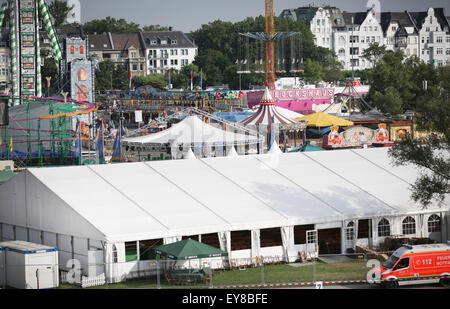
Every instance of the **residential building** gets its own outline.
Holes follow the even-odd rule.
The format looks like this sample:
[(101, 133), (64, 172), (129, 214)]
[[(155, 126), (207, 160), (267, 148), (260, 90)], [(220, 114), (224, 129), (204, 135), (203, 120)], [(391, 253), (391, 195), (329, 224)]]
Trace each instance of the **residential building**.
[(371, 9), (366, 12), (361, 12), (353, 13), (343, 12), (343, 14), (347, 32), (345, 50), (345, 54), (342, 54), (342, 47), (338, 44), (334, 45), (334, 50), (346, 70), (363, 70), (371, 67), (371, 63), (369, 61), (362, 57), (364, 50), (366, 49), (372, 44), (376, 43), (382, 46), (383, 42), (383, 35), (380, 23), (379, 23), (374, 9)]
[(172, 69), (180, 71), (183, 66), (191, 64), (195, 59), (198, 53), (198, 49), (194, 42), (185, 34), (179, 31), (156, 31), (154, 32), (145, 32), (141, 33), (142, 39), (145, 45), (147, 66), (147, 74), (162, 73)]
[(326, 6), (322, 7), (314, 7), (310, 6), (293, 9), (286, 9), (280, 14), (280, 18), (290, 18), (295, 21), (302, 20), (309, 26), (314, 37), (314, 41), (317, 46), (325, 47), (333, 50), (345, 70), (360, 70), (370, 68), (373, 64), (362, 57), (364, 50), (374, 43), (385, 46), (387, 50), (402, 50), (407, 57), (416, 56), (428, 63), (434, 63), (437, 67), (450, 63), (450, 40), (449, 21), (442, 8), (430, 8), (425, 12), (387, 12), (377, 13), (373, 7), (365, 12), (341, 12), (338, 8)]
[(402, 50), (406, 56), (419, 56), (419, 34), (415, 25), (412, 21), (409, 13), (405, 11), (406, 12), (386, 12), (381, 14), (381, 25), (383, 32), (384, 44), (387, 50)]
[(419, 34), (419, 43), (420, 59), (428, 63), (433, 63), (437, 66), (442, 66), (446, 64), (450, 64), (450, 24), (444, 13), (444, 9), (440, 8), (429, 8), (427, 12), (414, 12), (409, 14), (417, 29)]
[(305, 24), (309, 26), (314, 37), (314, 41), (315, 45), (331, 49), (332, 47), (331, 32), (332, 34), (332, 20), (330, 17), (330, 13), (331, 7), (316, 7), (311, 6), (307, 7), (300, 7), (296, 9), (284, 9), (280, 15), (281, 18), (290, 18), (295, 21), (302, 20)]
[(2, 29), (1, 33), (0, 42), (0, 93), (4, 93), (9, 91), (10, 77), (10, 55), (11, 53), (9, 45), (10, 36), (9, 35), (9, 29)]
[(115, 34), (109, 33), (89, 35), (89, 53), (97, 55), (100, 62), (108, 59), (116, 63), (120, 63), (125, 64), (132, 76), (139, 75), (145, 75), (157, 73), (163, 73), (171, 69), (179, 70), (185, 65), (191, 64), (197, 55), (198, 49), (196, 45), (184, 33), (177, 31), (156, 31), (154, 32), (144, 32), (124, 34)]

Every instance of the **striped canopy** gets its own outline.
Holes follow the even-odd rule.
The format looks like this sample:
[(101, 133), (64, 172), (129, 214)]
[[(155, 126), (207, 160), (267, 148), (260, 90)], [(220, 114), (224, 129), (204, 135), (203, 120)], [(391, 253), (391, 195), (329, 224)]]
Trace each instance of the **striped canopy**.
[(291, 124), (295, 123), (295, 121), (281, 114), (277, 108), (272, 97), (268, 88), (266, 86), (265, 92), (262, 98), (258, 111), (254, 114), (241, 122), (244, 126), (251, 125), (266, 125), (270, 126), (272, 124)]

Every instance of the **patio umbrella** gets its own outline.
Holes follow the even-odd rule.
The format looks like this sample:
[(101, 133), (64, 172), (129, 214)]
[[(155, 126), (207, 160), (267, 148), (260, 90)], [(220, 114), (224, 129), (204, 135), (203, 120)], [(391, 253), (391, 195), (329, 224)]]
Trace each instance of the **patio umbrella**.
[(350, 126), (354, 125), (354, 123), (350, 121), (331, 115), (322, 112), (318, 112), (305, 116), (294, 119), (297, 121), (305, 121), (308, 123), (308, 127), (326, 127), (335, 125), (340, 126)]

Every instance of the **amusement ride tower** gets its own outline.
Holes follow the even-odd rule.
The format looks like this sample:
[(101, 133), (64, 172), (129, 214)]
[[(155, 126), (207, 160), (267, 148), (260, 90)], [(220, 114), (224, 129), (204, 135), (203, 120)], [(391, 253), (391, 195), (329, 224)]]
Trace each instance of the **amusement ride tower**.
[(41, 19), (51, 43), (53, 57), (58, 66), (62, 59), (62, 55), (59, 43), (56, 36), (46, 4), (44, 0), (9, 0), (1, 5), (0, 18), (0, 30), (3, 25), (3, 21), (6, 13), (9, 7), (10, 42), (11, 44), (11, 93), (14, 105), (19, 104), (20, 100), (13, 99), (25, 96), (33, 96), (42, 97), (41, 69), (41, 61), (39, 35), (39, 22)]

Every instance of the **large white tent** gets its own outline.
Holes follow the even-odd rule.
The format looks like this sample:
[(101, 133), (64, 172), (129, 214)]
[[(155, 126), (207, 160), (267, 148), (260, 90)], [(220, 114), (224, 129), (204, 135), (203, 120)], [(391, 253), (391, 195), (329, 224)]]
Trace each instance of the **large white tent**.
[[(314, 225), (317, 230), (323, 227), (344, 227), (349, 220), (370, 219), (375, 221), (372, 226), (373, 242), (377, 240), (377, 221), (384, 217), (397, 222), (406, 215), (415, 217), (419, 225), (414, 236), (426, 236), (426, 220), (430, 214), (435, 213), (442, 217), (449, 209), (448, 198), (443, 205), (434, 204), (424, 210), (411, 201), (409, 188), (419, 173), (414, 166), (402, 167), (391, 166), (386, 148), (373, 149), (345, 150), (303, 153), (280, 153), (276, 151), (262, 155), (100, 165), (26, 169), (0, 187), (0, 241), (25, 238), (51, 245), (58, 244), (67, 248), (60, 253), (73, 251), (60, 258), (63, 263), (72, 256), (84, 256), (86, 248), (94, 245), (104, 250), (106, 261), (113, 261), (111, 248), (117, 248), (118, 260), (124, 262), (124, 243), (144, 240), (163, 239), (166, 244), (184, 236), (218, 233), (225, 249), (232, 257), (230, 231), (252, 231), (252, 248), (244, 253), (250, 256), (257, 256), (276, 252), (259, 246), (259, 230), (271, 228), (282, 228), (283, 243), (279, 250), (296, 254), (300, 249), (293, 241), (292, 230), (299, 225)], [(448, 236), (443, 222), (442, 239)], [(398, 227), (393, 227), (392, 234), (398, 234)], [(67, 244), (63, 244), (61, 237), (66, 237)], [(84, 249), (77, 253), (77, 246)]]
[(199, 117), (195, 116), (189, 116), (184, 119), (170, 128), (156, 133), (143, 136), (124, 138), (122, 140), (123, 144), (127, 145), (142, 146), (184, 145), (197, 146), (201, 146), (206, 144), (223, 145), (225, 146), (234, 145), (258, 144), (258, 139), (256, 135), (244, 134), (230, 131), (222, 130), (204, 122)]

